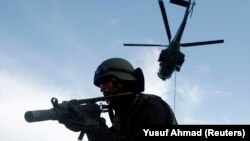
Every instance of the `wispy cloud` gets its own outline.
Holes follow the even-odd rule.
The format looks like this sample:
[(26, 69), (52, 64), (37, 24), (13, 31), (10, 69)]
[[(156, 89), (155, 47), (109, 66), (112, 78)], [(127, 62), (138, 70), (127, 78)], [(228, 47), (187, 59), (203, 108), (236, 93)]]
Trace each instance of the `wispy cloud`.
[(215, 90), (214, 93), (219, 96), (232, 96), (232, 93), (228, 92), (229, 91), (219, 90)]
[(199, 65), (199, 67), (198, 65), (196, 69), (195, 69), (197, 73), (201, 74), (208, 73), (211, 71), (209, 67), (204, 65)]
[(114, 26), (117, 26), (119, 23), (120, 22), (116, 19), (112, 19), (111, 21), (110, 19), (110, 24)]
[(195, 106), (201, 102), (202, 98), (202, 94), (203, 94), (202, 90), (202, 86), (200, 84), (196, 84), (190, 83), (188, 81), (183, 83), (179, 83), (181, 84), (178, 86), (177, 92), (178, 90), (178, 94), (180, 94), (180, 97), (188, 108), (189, 107)]
[(24, 118), (24, 112), (31, 110), (37, 110), (53, 108), (50, 102), (51, 96), (57, 97), (60, 99), (69, 99), (71, 91), (64, 88), (60, 88), (52, 86), (49, 86), (35, 82), (27, 76), (19, 76), (15, 74), (11, 74), (6, 71), (0, 70), (0, 83), (1, 87), (0, 92), (0, 96), (2, 101), (0, 104), (0, 111), (1, 109), (0, 118), (1, 116), (0, 125), (0, 129), (2, 132), (0, 133), (1, 139), (10, 140), (14, 141), (18, 139), (19, 140), (24, 140), (28, 141), (37, 140), (54, 140), (52, 139), (61, 140), (70, 140), (75, 137), (76, 138), (78, 136), (73, 133), (67, 131), (64, 126), (59, 124), (55, 121), (47, 121), (36, 123), (27, 123)]

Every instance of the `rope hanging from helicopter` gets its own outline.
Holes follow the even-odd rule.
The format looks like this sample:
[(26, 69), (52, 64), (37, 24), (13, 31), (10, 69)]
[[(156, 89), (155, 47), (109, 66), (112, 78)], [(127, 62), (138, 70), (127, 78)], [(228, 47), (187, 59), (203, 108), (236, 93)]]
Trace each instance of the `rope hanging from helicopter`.
[(177, 79), (177, 75), (175, 71), (175, 75), (174, 88), (174, 103), (173, 110), (174, 108), (174, 113), (175, 115), (176, 102), (176, 89)]

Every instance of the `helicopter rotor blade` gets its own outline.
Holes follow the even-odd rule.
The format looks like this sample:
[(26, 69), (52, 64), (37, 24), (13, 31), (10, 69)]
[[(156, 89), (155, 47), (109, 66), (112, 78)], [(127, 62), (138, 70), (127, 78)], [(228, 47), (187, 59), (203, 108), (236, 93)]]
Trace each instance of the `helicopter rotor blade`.
[(168, 38), (169, 42), (171, 41), (171, 34), (169, 26), (166, 12), (163, 1), (161, 0), (159, 0), (159, 4), (163, 19), (164, 23)]
[(181, 46), (184, 47), (195, 46), (204, 45), (213, 44), (222, 43), (225, 41), (223, 40), (213, 40), (211, 41), (206, 41), (198, 42), (186, 43), (182, 43)]
[(190, 3), (187, 1), (174, 0), (170, 0), (170, 4), (171, 3), (185, 7), (187, 7)]
[(122, 44), (125, 46), (132, 46), (145, 47), (157, 47), (155, 46), (162, 47), (168, 47), (168, 45), (152, 44)]

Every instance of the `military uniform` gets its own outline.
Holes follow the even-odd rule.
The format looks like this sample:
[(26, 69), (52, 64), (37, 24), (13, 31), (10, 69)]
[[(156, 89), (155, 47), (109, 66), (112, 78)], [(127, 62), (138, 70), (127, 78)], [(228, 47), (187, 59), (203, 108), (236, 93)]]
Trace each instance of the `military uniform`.
[(172, 125), (177, 124), (175, 117), (171, 109), (167, 103), (163, 101), (160, 97), (153, 95), (145, 94), (141, 93), (139, 94), (135, 94), (124, 97), (120, 100), (117, 100), (117, 105), (114, 106), (115, 116), (111, 119), (113, 124), (111, 128), (103, 127), (98, 127), (93, 131), (87, 134), (90, 141), (139, 141), (143, 132), (141, 127), (146, 127), (152, 125)]

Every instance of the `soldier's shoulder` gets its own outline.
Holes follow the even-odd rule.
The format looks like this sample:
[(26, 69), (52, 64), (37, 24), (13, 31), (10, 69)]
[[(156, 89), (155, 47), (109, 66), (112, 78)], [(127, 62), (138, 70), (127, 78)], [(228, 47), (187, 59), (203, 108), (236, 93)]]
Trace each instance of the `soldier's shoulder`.
[(161, 97), (155, 94), (141, 93), (140, 96), (142, 98), (150, 98), (161, 99)]
[(154, 102), (158, 103), (156, 102), (162, 102), (163, 100), (160, 96), (153, 94), (141, 93), (139, 97), (140, 101), (143, 101), (144, 104), (144, 102), (149, 103), (147, 102), (152, 103), (150, 102), (156, 103)]

